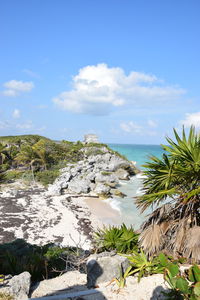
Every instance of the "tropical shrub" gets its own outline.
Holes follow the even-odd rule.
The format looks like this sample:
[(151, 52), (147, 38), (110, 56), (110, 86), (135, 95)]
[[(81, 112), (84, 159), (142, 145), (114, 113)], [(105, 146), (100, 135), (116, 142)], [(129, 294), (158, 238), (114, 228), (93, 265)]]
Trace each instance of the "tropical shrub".
[[(164, 152), (162, 159), (153, 156), (150, 161), (144, 165), (146, 178), (144, 181), (143, 196), (137, 197), (136, 202), (137, 206), (143, 211), (151, 206), (155, 209), (147, 221), (143, 225), (141, 234), (139, 239), (140, 245), (150, 256), (164, 250), (173, 255), (173, 256), (180, 255), (192, 260), (200, 261), (200, 135), (195, 133), (195, 129), (191, 127), (188, 138), (183, 128), (182, 136), (181, 138), (174, 129), (175, 141), (167, 137), (168, 146), (162, 145)], [(155, 208), (156, 204), (158, 208)]]
[(31, 275), (33, 281), (38, 281), (44, 279), (52, 278), (58, 276), (59, 272), (68, 270), (81, 269), (81, 266), (77, 264), (77, 260), (80, 263), (83, 259), (85, 253), (82, 249), (71, 247), (60, 247), (53, 244), (49, 244), (42, 246), (32, 245), (21, 239), (18, 239), (10, 243), (0, 244), (0, 274), (6, 274), (17, 275), (27, 270)]
[(162, 253), (157, 257), (151, 258), (151, 259), (146, 256), (142, 249), (141, 248), (140, 252), (134, 252), (130, 255), (126, 255), (130, 263), (130, 265), (127, 270), (126, 272), (129, 276), (138, 273), (138, 282), (140, 281), (141, 277), (164, 272), (166, 266), (163, 263), (165, 257)]
[(49, 185), (47, 184), (52, 184), (59, 175), (59, 171), (57, 170), (45, 170), (43, 171), (39, 171), (35, 173), (35, 179), (39, 182), (40, 182), (45, 186)]
[(115, 250), (118, 252), (125, 253), (129, 253), (137, 249), (138, 235), (133, 229), (132, 227), (128, 228), (127, 228), (125, 224), (124, 224), (119, 227), (113, 226), (105, 227), (102, 229), (98, 229), (96, 233), (95, 231), (94, 238), (94, 245), (96, 249), (97, 247), (97, 251), (104, 251)]
[(24, 173), (23, 171), (15, 170), (10, 170), (6, 172), (5, 175), (5, 180), (8, 182), (14, 180), (19, 179), (23, 177)]
[(177, 265), (171, 264), (172, 265), (166, 267), (166, 272), (165, 270), (164, 278), (172, 290), (166, 294), (168, 300), (174, 300), (178, 299), (183, 300), (199, 300), (200, 298), (200, 270), (199, 266), (195, 265), (194, 265), (188, 270), (183, 273), (185, 274), (181, 274), (179, 267)]

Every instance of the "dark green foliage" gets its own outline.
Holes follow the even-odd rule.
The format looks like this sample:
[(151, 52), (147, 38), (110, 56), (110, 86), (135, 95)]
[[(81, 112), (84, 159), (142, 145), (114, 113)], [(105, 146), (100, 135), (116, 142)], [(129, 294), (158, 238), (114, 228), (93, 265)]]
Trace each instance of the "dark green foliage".
[(195, 129), (191, 126), (188, 138), (186, 136), (184, 127), (181, 138), (174, 129), (175, 141), (167, 137), (168, 146), (162, 145), (163, 150), (167, 153), (163, 155), (162, 159), (152, 156), (150, 161), (143, 166), (147, 169), (143, 172), (147, 177), (144, 182), (144, 190), (145, 194), (137, 199), (137, 205), (144, 210), (148, 207), (154, 204), (158, 204), (163, 201), (169, 196), (174, 198), (180, 204), (192, 202), (199, 202), (200, 188), (200, 134), (195, 133)]
[(168, 298), (166, 299), (173, 300), (178, 299), (199, 300), (200, 298), (200, 270), (199, 266), (195, 265), (194, 265), (188, 270), (186, 270), (182, 275), (178, 267), (172, 263), (170, 263), (172, 264), (167, 266), (165, 272), (164, 277), (171, 289), (170, 293), (166, 294)]
[(95, 233), (94, 238), (94, 245), (97, 249), (99, 251), (112, 250), (116, 250), (117, 252), (124, 253), (129, 253), (137, 249), (138, 235), (132, 228), (127, 228), (125, 224), (124, 224), (119, 227), (113, 226), (105, 227), (102, 229), (100, 229)]
[(32, 245), (21, 239), (18, 239), (10, 243), (0, 244), (0, 274), (8, 274), (15, 275), (25, 271), (29, 271), (32, 277), (32, 281), (37, 281), (58, 276), (59, 273), (53, 270), (65, 271), (67, 269), (77, 269), (76, 261), (79, 256), (83, 255), (84, 251), (78, 248), (68, 247), (63, 248), (52, 244), (48, 244), (43, 246)]
[(59, 175), (59, 171), (57, 170), (45, 170), (43, 171), (39, 171), (35, 173), (35, 179), (39, 182), (43, 184), (45, 186), (49, 185), (47, 184), (52, 184)]

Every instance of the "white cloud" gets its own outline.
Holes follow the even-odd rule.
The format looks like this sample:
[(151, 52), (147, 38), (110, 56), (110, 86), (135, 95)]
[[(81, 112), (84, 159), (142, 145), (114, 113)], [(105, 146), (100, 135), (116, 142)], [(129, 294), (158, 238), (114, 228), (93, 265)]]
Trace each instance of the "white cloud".
[(195, 112), (197, 113), (187, 113), (185, 119), (180, 122), (182, 124), (180, 125), (184, 125), (187, 128), (191, 126), (192, 125), (199, 129), (200, 127), (200, 112)]
[(136, 123), (132, 121), (127, 121), (129, 122), (124, 122), (120, 123), (120, 128), (124, 131), (128, 133), (140, 133), (142, 129), (142, 127)]
[(65, 91), (61, 93), (53, 99), (54, 103), (62, 109), (77, 113), (82, 113), (98, 115), (103, 115), (107, 114), (113, 110), (122, 107), (128, 108), (134, 105), (150, 105), (148, 106), (156, 105), (175, 100), (185, 93), (185, 90), (177, 87), (165, 85), (156, 76), (138, 72), (130, 72), (127, 76), (123, 69), (118, 67), (109, 68), (106, 64), (102, 63), (102, 64), (86, 66), (79, 70), (78, 74), (73, 77), (72, 88), (70, 91)]
[(15, 109), (12, 114), (13, 118), (17, 118), (15, 119), (20, 118), (20, 116), (21, 114), (19, 109)]
[(22, 93), (25, 92), (30, 92), (34, 87), (34, 86), (33, 82), (28, 82), (13, 80), (12, 80), (5, 83), (4, 82), (4, 87), (6, 88), (3, 92), (3, 94), (4, 96), (13, 97), (17, 96)]
[(147, 122), (148, 126), (152, 128), (156, 128), (157, 127), (157, 123), (156, 122), (152, 120), (148, 120)]

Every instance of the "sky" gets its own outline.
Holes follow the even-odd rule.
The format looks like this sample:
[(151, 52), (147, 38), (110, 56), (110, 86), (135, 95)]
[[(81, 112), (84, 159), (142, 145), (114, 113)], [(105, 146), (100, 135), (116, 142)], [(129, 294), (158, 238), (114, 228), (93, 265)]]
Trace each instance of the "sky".
[(98, 135), (101, 142), (110, 143), (145, 144), (159, 144), (164, 142), (166, 136), (173, 137), (173, 127), (180, 131), (183, 125), (188, 130), (192, 124), (199, 130), (200, 122), (200, 0), (192, 0), (76, 0), (6, 0), (0, 2), (0, 131), (0, 135), (38, 134), (57, 140), (83, 140), (84, 134), (92, 133)]

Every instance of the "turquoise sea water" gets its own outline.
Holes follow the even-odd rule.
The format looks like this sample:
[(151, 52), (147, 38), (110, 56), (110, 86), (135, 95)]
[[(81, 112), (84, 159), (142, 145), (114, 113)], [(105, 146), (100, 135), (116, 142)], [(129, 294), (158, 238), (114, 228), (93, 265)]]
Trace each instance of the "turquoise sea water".
[[(134, 229), (138, 229), (145, 219), (145, 216), (151, 213), (151, 209), (142, 214), (141, 215), (134, 203), (134, 197), (140, 195), (141, 195), (142, 183), (144, 179), (142, 175), (138, 173), (138, 175), (132, 177), (130, 181), (121, 181), (119, 188), (123, 193), (127, 195), (125, 198), (117, 198), (113, 200), (108, 200), (113, 208), (117, 209), (120, 213), (121, 217), (119, 223), (123, 222), (127, 225), (133, 225)], [(113, 144), (109, 144), (110, 148), (116, 151), (125, 156), (130, 160), (136, 162), (136, 166), (143, 171), (142, 163), (143, 164), (148, 161), (150, 156), (154, 155), (161, 158), (163, 152), (162, 148), (158, 145), (147, 145)]]
[(142, 169), (142, 164), (143, 164), (148, 161), (149, 161), (149, 156), (154, 155), (160, 158), (163, 152), (161, 146), (157, 145), (141, 145), (121, 144), (109, 144), (109, 147), (114, 150), (119, 152), (119, 153), (123, 155), (127, 158), (132, 161), (136, 161), (136, 166), (137, 166)]

